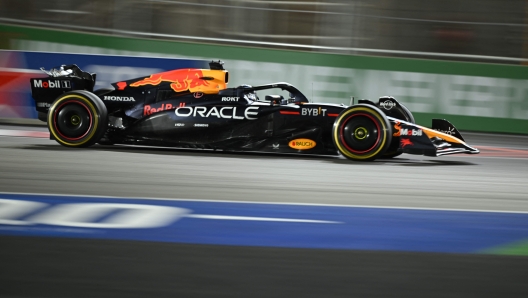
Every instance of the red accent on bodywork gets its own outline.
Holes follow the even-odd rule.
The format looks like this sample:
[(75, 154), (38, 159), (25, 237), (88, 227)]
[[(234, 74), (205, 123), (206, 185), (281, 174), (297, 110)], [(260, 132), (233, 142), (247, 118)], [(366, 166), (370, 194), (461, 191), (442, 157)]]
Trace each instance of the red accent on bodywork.
[(289, 115), (300, 115), (300, 112), (294, 111), (280, 111), (280, 114)]
[(414, 145), (410, 139), (402, 138), (401, 139), (401, 147), (404, 148), (406, 146), (410, 145), (410, 146)]
[(331, 117), (336, 117), (340, 114), (334, 113), (328, 113), (327, 115)]
[(120, 82), (116, 83), (116, 84), (118, 88), (118, 90), (124, 90), (126, 88), (127, 84), (126, 82)]

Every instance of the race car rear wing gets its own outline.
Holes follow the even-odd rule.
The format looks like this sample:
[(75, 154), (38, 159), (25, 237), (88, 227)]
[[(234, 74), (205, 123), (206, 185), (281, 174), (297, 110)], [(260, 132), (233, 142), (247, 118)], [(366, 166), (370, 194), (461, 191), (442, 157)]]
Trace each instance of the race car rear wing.
[(63, 65), (59, 67), (53, 68), (48, 71), (43, 68), (40, 69), (49, 76), (46, 78), (31, 78), (30, 80), (32, 96), (36, 104), (36, 110), (39, 112), (46, 113), (51, 105), (58, 96), (66, 92), (74, 90), (87, 90), (92, 92), (95, 84), (96, 74), (92, 74), (81, 70), (77, 65), (73, 64), (71, 65)]

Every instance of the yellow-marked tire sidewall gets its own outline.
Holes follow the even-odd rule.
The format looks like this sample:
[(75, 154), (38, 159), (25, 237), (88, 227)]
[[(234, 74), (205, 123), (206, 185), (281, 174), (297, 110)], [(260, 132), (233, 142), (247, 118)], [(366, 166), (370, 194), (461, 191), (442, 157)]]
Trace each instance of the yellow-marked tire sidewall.
[[(332, 136), (335, 145), (339, 152), (349, 159), (358, 160), (370, 160), (375, 158), (384, 153), (388, 146), (390, 128), (388, 125), (388, 120), (383, 116), (381, 112), (375, 111), (378, 109), (368, 106), (360, 105), (358, 106), (354, 106), (347, 109), (342, 112), (335, 121), (333, 127)], [(364, 112), (374, 117), (379, 122), (381, 129), (380, 143), (372, 152), (368, 152), (364, 154), (355, 154), (347, 149), (341, 142), (339, 133), (341, 125), (344, 125), (343, 121), (349, 116), (358, 112)]]
[[(48, 116), (48, 128), (51, 134), (52, 134), (56, 141), (65, 146), (72, 147), (81, 147), (89, 145), (93, 140), (94, 135), (96, 135), (99, 123), (99, 114), (96, 107), (94, 103), (90, 100), (84, 96), (79, 94), (68, 94), (56, 100), (53, 104), (49, 111)], [(87, 106), (92, 114), (93, 120), (93, 124), (88, 134), (84, 137), (78, 141), (74, 142), (64, 140), (56, 130), (54, 126), (54, 115), (57, 111), (56, 112), (56, 108), (65, 101), (69, 100), (74, 99), (87, 105)]]

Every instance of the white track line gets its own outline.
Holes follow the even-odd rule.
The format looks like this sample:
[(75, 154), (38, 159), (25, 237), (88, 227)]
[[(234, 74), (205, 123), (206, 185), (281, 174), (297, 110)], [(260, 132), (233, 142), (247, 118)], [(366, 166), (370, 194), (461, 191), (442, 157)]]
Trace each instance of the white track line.
[(332, 224), (343, 223), (341, 222), (333, 221), (317, 220), (299, 219), (279, 218), (259, 217), (237, 216), (212, 215), (198, 214), (189, 214), (184, 217), (198, 218), (201, 219), (228, 220), (232, 220), (251, 221), (262, 221), (285, 222), (308, 223), (327, 223)]

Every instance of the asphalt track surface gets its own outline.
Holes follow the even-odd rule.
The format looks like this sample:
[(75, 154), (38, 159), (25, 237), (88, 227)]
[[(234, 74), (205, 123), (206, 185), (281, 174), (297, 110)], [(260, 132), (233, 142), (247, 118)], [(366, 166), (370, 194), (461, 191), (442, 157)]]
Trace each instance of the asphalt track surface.
[(23, 192), (138, 197), (274, 202), (437, 208), (485, 210), (528, 211), (528, 137), (471, 134), (466, 137), (468, 143), (482, 150), (482, 154), (448, 156), (436, 158), (406, 155), (390, 160), (378, 160), (374, 162), (352, 162), (343, 158), (290, 155), (256, 154), (251, 153), (243, 154), (197, 150), (186, 150), (124, 146), (96, 146), (86, 149), (74, 149), (62, 147), (53, 141), (41, 138), (0, 137), (0, 190), (6, 192)]
[[(528, 137), (474, 134), (465, 134), (467, 143), (482, 150), (480, 155), (463, 155), (435, 158), (405, 155), (392, 160), (380, 160), (368, 163), (353, 162), (340, 158), (291, 155), (249, 154), (123, 146), (97, 146), (87, 149), (69, 149), (43, 138), (0, 136), (0, 192), (72, 194), (131, 197), (298, 203), (477, 210), (520, 211), (528, 212)], [(300, 249), (291, 249), (160, 243), (127, 241), (10, 237), (0, 237), (0, 297), (315, 297), (527, 297), (528, 258), (520, 256)], [(5, 130), (41, 130), (41, 128), (0, 127)]]

